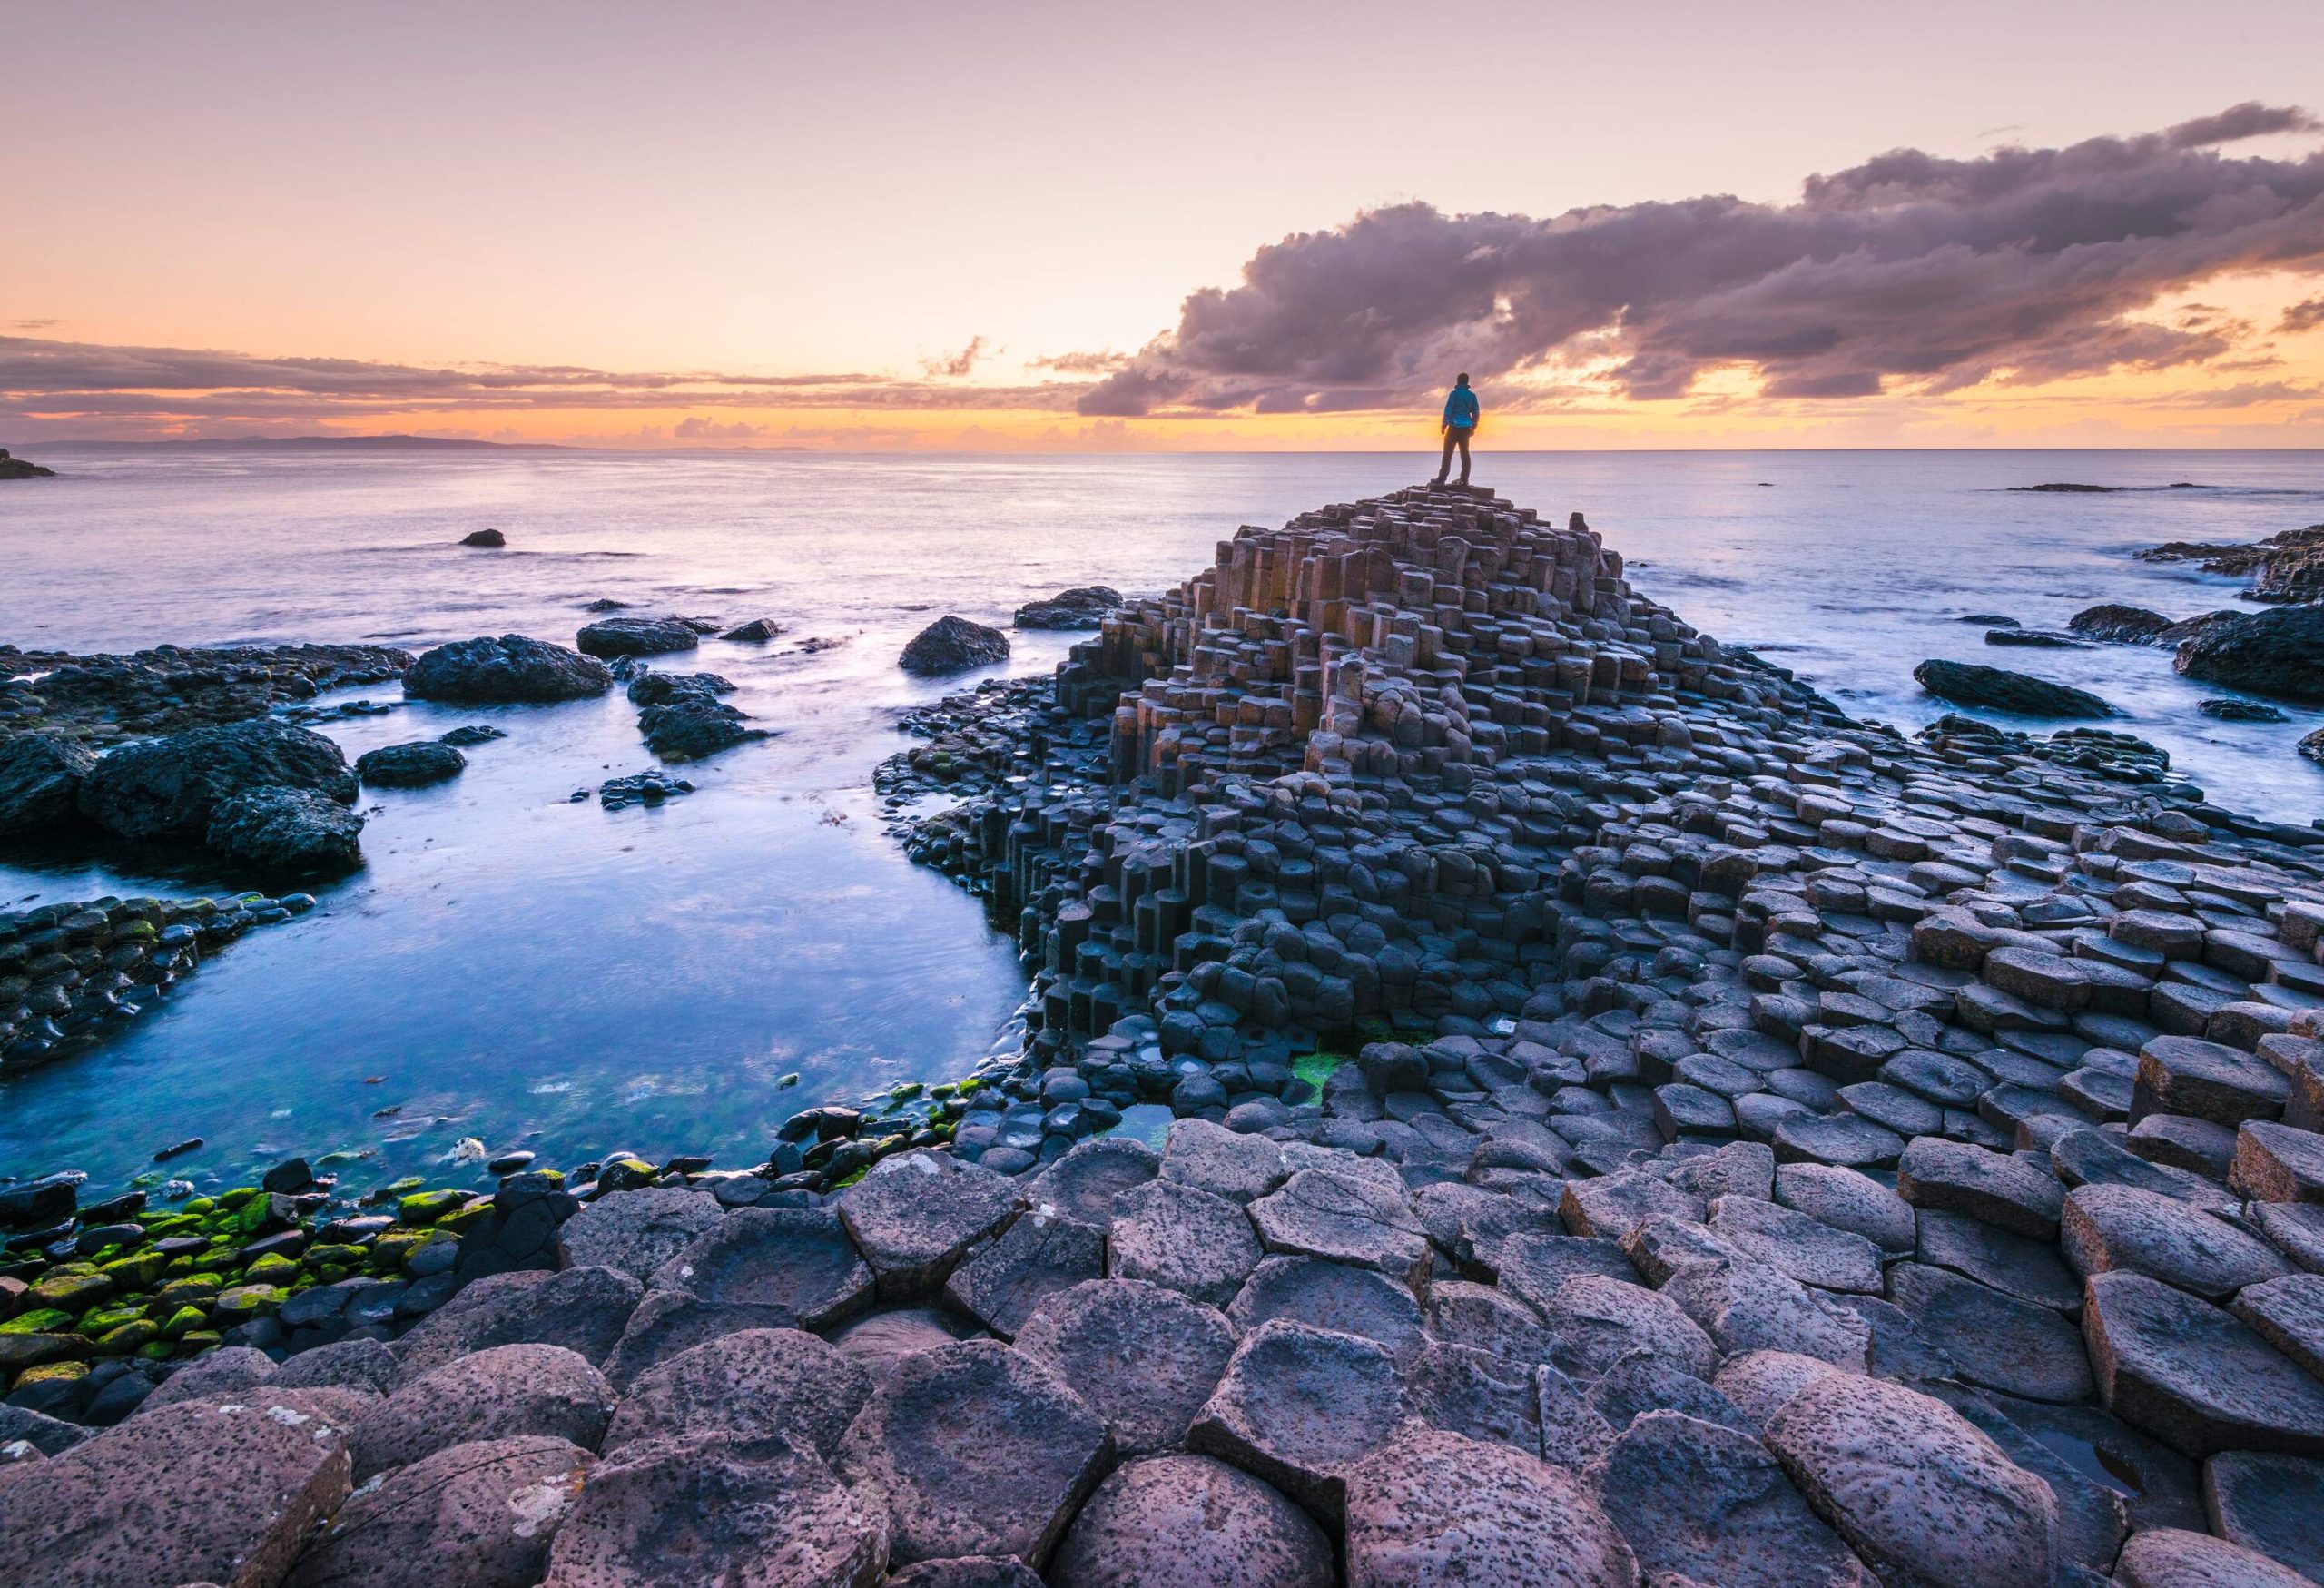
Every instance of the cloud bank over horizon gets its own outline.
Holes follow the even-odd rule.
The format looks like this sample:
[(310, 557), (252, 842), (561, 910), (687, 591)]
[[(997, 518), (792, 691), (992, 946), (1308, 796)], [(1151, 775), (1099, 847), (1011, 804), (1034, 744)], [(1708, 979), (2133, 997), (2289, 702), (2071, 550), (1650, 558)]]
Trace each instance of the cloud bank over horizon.
[[(771, 433), (746, 416), (801, 411), (865, 416), (1013, 414), (1025, 426), (1083, 419), (1086, 435), (1119, 438), (1119, 421), (1408, 413), (1465, 370), (1500, 414), (1699, 411), (1831, 410), (1876, 399), (1933, 406), (1975, 389), (1982, 399), (2098, 375), (2189, 370), (2210, 379), (2201, 389), (2121, 399), (2194, 410), (2324, 400), (2312, 356), (2290, 368), (2269, 340), (2324, 330), (2324, 301), (2302, 280), (2324, 280), (2324, 147), (2278, 157), (2231, 153), (2230, 144), (2324, 133), (2306, 110), (2247, 103), (2158, 132), (1955, 159), (1902, 148), (1804, 182), (1796, 202), (1771, 205), (1724, 195), (1576, 209), (1548, 219), (1398, 203), (1257, 249), (1235, 286), (1193, 291), (1174, 326), (1134, 354), (1084, 350), (1011, 360), (980, 333), (907, 373), (609, 370), (571, 365), (421, 364), (55, 340), (53, 319), (18, 319), (0, 340), (0, 422), (47, 436), (219, 436), (270, 427), (523, 425), (545, 434), (565, 415), (647, 416), (632, 438), (739, 445)], [(2261, 275), (2290, 284), (2261, 311), (2186, 301), (2192, 288)]]
[[(2201, 365), (2232, 351), (2238, 328), (2217, 321), (2163, 325), (2134, 318), (2170, 294), (2228, 273), (2324, 271), (2324, 151), (2296, 159), (2230, 158), (2219, 146), (2256, 137), (2319, 130), (2305, 110), (2246, 104), (2145, 136), (2097, 138), (2054, 151), (2007, 147), (1965, 161), (1901, 149), (1804, 183), (1798, 202), (1777, 207), (1727, 196), (1578, 209), (1548, 220), (1495, 213), (1448, 215), (1418, 202), (1373, 211), (1334, 231), (1296, 234), (1257, 251), (1236, 287), (1192, 293), (1176, 326), (1079, 399), (1084, 415), (1136, 416), (1167, 409), (1337, 412), (1413, 401), (1465, 370), (1479, 379), (1587, 369), (1620, 397), (1644, 402), (1683, 397), (1714, 371), (1744, 369), (1770, 399), (1865, 398), (1899, 390), (1937, 396), (1989, 381), (2024, 385), (2117, 370)], [(2314, 324), (2304, 303), (2285, 318), (2286, 330)]]

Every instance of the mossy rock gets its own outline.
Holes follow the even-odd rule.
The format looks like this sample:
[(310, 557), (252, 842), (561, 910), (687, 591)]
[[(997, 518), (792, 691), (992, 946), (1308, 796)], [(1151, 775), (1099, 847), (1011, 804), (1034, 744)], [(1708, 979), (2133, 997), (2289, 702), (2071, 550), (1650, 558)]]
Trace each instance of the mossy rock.
[(215, 1198), (196, 1198), (186, 1202), (179, 1210), (182, 1215), (199, 1221), (200, 1218), (213, 1211), (217, 1205)]
[(144, 1290), (158, 1282), (168, 1267), (170, 1259), (158, 1251), (143, 1250), (100, 1265), (100, 1271), (123, 1290)]
[(221, 1246), (192, 1258), (190, 1266), (196, 1274), (222, 1275), (240, 1267), (239, 1249), (231, 1246)]
[(437, 1220), (435, 1229), (458, 1234), (464, 1233), (484, 1222), (493, 1212), (494, 1205), (490, 1198), (479, 1198)]
[(367, 1250), (367, 1255), (373, 1265), (386, 1271), (400, 1268), (407, 1253), (430, 1238), (434, 1232), (427, 1228), (401, 1228), (382, 1231)]
[(215, 1198), (215, 1204), (219, 1208), (231, 1211), (240, 1208), (252, 1199), (263, 1194), (258, 1187), (242, 1187), (230, 1189), (221, 1193)]
[(102, 1336), (112, 1330), (126, 1324), (143, 1320), (145, 1315), (144, 1306), (134, 1303), (124, 1305), (116, 1303), (94, 1308), (82, 1317), (77, 1327), (77, 1332), (94, 1338)]
[(1295, 1077), (1310, 1084), (1320, 1093), (1330, 1078), (1338, 1069), (1351, 1060), (1349, 1055), (1320, 1050), (1295, 1058), (1291, 1066)]
[(408, 1226), (424, 1226), (431, 1224), (465, 1201), (468, 1193), (454, 1188), (414, 1192), (399, 1198), (397, 1217), (399, 1222)]
[(219, 1280), (210, 1276), (192, 1276), (172, 1280), (156, 1292), (155, 1302), (164, 1306), (192, 1306), (207, 1307), (215, 1297), (222, 1287)]
[(327, 1267), (336, 1267), (345, 1268), (361, 1265), (366, 1256), (364, 1248), (344, 1243), (325, 1243), (307, 1248), (301, 1260), (306, 1266), (319, 1272)]
[(84, 1272), (54, 1271), (30, 1288), (27, 1299), (37, 1306), (82, 1312), (111, 1297), (117, 1287), (113, 1279), (94, 1271)]
[(651, 1184), (658, 1172), (653, 1166), (635, 1158), (625, 1158), (602, 1164), (596, 1181), (604, 1190), (623, 1190), (635, 1189)]
[(162, 1336), (170, 1340), (181, 1340), (192, 1333), (206, 1328), (208, 1320), (205, 1309), (201, 1306), (184, 1305), (178, 1307), (160, 1325)]
[(96, 1349), (101, 1355), (113, 1356), (128, 1356), (158, 1337), (159, 1327), (149, 1320), (141, 1319), (123, 1325), (96, 1338)]
[(84, 1376), (90, 1371), (90, 1364), (85, 1361), (70, 1359), (49, 1362), (26, 1368), (16, 1376), (12, 1388), (20, 1390), (36, 1384), (62, 1381), (69, 1382)]
[(36, 1307), (0, 1323), (0, 1335), (20, 1335), (50, 1334), (69, 1330), (74, 1323), (74, 1315), (54, 1307)]
[(258, 1285), (288, 1286), (300, 1270), (298, 1262), (280, 1253), (269, 1253), (249, 1265), (244, 1271), (243, 1278), (246, 1284)]
[(222, 1342), (222, 1336), (215, 1330), (203, 1329), (191, 1331), (181, 1336), (178, 1342), (179, 1352), (182, 1355), (192, 1356), (218, 1347)]
[(176, 1355), (178, 1348), (174, 1343), (164, 1339), (156, 1339), (138, 1347), (135, 1355), (143, 1359), (152, 1361), (164, 1361)]
[(286, 1297), (282, 1288), (272, 1286), (260, 1284), (237, 1286), (222, 1292), (210, 1311), (212, 1321), (223, 1327), (230, 1327), (263, 1316), (270, 1316), (280, 1307)]

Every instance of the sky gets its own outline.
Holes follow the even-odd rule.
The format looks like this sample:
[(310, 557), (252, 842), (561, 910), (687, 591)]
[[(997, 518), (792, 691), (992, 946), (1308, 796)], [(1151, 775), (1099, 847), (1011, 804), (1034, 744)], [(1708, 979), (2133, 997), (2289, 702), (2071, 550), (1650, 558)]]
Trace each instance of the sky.
[(1483, 446), (2324, 446), (2324, 7), (2310, 0), (1987, 4), (656, 4), (54, 5), (0, 0), (10, 71), (0, 130), (11, 155), (0, 222), (0, 442), (396, 431), (599, 445), (964, 449), (1298, 449), (1431, 446), (1443, 386), (1469, 369), (1487, 406)]

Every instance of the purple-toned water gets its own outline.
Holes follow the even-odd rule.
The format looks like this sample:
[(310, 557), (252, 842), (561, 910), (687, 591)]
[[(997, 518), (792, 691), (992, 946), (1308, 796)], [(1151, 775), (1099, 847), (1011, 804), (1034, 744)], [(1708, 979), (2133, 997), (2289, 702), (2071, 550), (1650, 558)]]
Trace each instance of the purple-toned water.
[[(0, 1084), (0, 1174), (73, 1164), (110, 1186), (147, 1167), (156, 1147), (197, 1134), (210, 1145), (171, 1168), (203, 1183), (236, 1183), (274, 1155), (343, 1149), (350, 1187), (428, 1168), (465, 1136), (566, 1163), (612, 1149), (714, 1151), (731, 1166), (762, 1156), (773, 1124), (801, 1105), (964, 1070), (997, 1042), (1023, 987), (1011, 951), (966, 896), (905, 863), (880, 831), (870, 772), (898, 746), (894, 712), (945, 692), (896, 670), (902, 641), (943, 611), (1000, 624), (1022, 599), (1078, 583), (1152, 591), (1186, 577), (1235, 528), (1413, 482), (1429, 459), (1376, 455), (970, 457), (33, 449), (61, 478), (0, 486), (0, 641), (85, 651), (181, 642), (381, 640), (412, 646), (510, 629), (569, 642), (589, 600), (610, 596), (645, 611), (776, 619), (788, 632), (768, 648), (711, 643), (668, 666), (724, 673), (773, 738), (687, 770), (701, 792), (661, 809), (607, 813), (568, 794), (650, 764), (625, 699), (487, 711), (414, 705), (328, 729), (350, 753), (479, 720), (508, 730), (446, 786), (366, 792), (365, 870), (320, 891), (320, 910), (240, 941), (100, 1052)], [(1647, 589), (1706, 630), (1780, 661), (1859, 715), (1912, 728), (1945, 709), (1912, 683), (1913, 665), (1935, 655), (2014, 666), (2097, 691), (2222, 803), (2283, 821), (2324, 814), (2324, 774), (2291, 750), (2324, 715), (2294, 709), (2284, 725), (2213, 722), (2161, 650), (2000, 651), (1958, 615), (1994, 611), (2048, 626), (2102, 599), (2184, 616), (2231, 605), (2240, 582), (2130, 557), (2161, 539), (2247, 539), (2324, 520), (2324, 455), (2302, 452), (1782, 452), (1481, 455), (1477, 479), (1547, 515), (1583, 509)], [(234, 888), (242, 881), (197, 863), (171, 875), (24, 849), (0, 853), (0, 903)], [(1046, 670), (1073, 636), (1019, 635), (1010, 672)], [(2102, 495), (2009, 494), (2053, 479), (2145, 488)], [(459, 549), (460, 536), (490, 526), (507, 535), (507, 551)]]

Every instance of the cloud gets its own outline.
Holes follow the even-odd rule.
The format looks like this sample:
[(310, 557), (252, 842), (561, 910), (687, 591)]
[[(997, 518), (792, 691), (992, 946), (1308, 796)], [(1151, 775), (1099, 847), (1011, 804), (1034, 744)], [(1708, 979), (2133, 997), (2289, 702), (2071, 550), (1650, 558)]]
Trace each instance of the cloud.
[(857, 372), (769, 376), (720, 371), (609, 371), (585, 367), (485, 364), (439, 368), (335, 358), (259, 357), (232, 351), (109, 345), (0, 336), (0, 419), (37, 421), (51, 428), (82, 423), (111, 433), (187, 426), (219, 434), (240, 425), (321, 424), (432, 413), (665, 409), (1070, 409), (1083, 385), (1054, 382), (1013, 386), (960, 386)]
[(2324, 268), (2324, 153), (2294, 159), (2227, 156), (2216, 146), (2244, 138), (2318, 128), (2305, 111), (2247, 104), (2152, 134), (2093, 139), (2063, 149), (2004, 148), (1965, 161), (1900, 149), (1805, 183), (1797, 202), (1770, 206), (1725, 195), (1578, 210), (1548, 219), (1494, 213), (1448, 215), (1418, 202), (1367, 212), (1334, 231), (1292, 235), (1255, 253), (1236, 287), (1195, 291), (1175, 327), (1080, 399), (1085, 416), (1129, 416), (1161, 410), (1333, 411), (1358, 393), (1377, 403), (1412, 402), (1465, 369), (1482, 379), (1543, 375), (1593, 360), (1620, 394), (1641, 401), (1684, 397), (1709, 373), (1740, 369), (1769, 397), (1832, 399), (1901, 391), (1934, 396), (1984, 382), (2027, 384), (2121, 369), (2156, 370), (2204, 363), (2230, 350), (2233, 326), (2152, 324), (2136, 318), (2166, 296), (2226, 273)]
[(698, 439), (717, 440), (743, 439), (760, 437), (766, 433), (766, 426), (748, 421), (720, 422), (703, 416), (692, 416), (677, 423), (673, 432), (675, 439), (692, 440)]
[(1106, 375), (1121, 370), (1129, 363), (1131, 356), (1109, 350), (1097, 351), (1071, 351), (1062, 354), (1039, 358), (1029, 360), (1028, 367), (1068, 375)]
[(2285, 311), (2278, 328), (2280, 331), (2287, 333), (2303, 332), (2324, 326), (2324, 297), (2306, 300), (2292, 305)]
[(38, 331), (51, 329), (64, 322), (60, 319), (51, 317), (19, 319), (9, 322), (13, 329), (23, 331)]
[(921, 360), (922, 370), (931, 378), (960, 379), (970, 375), (978, 360), (993, 350), (988, 347), (987, 338), (977, 334), (957, 355)]

